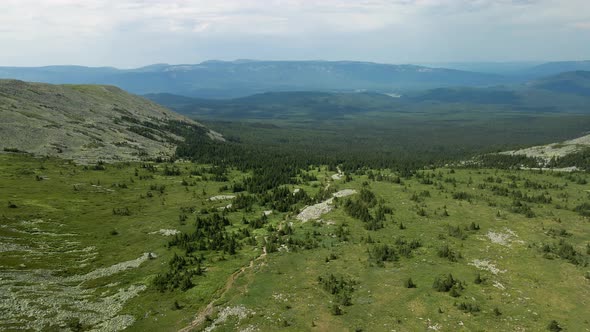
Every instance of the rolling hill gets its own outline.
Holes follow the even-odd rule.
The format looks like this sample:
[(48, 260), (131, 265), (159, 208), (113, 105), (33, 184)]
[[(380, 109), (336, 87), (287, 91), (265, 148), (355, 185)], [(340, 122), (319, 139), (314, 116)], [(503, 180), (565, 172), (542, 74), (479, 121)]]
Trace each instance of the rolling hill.
[(586, 71), (590, 70), (590, 59), (585, 61), (568, 61), (550, 62), (538, 65), (530, 68), (522, 72), (528, 75), (535, 77), (549, 76), (565, 72), (580, 71)]
[(205, 139), (223, 139), (218, 134), (193, 121), (140, 97), (129, 94), (118, 88), (110, 86), (82, 85), (54, 85), (8, 80), (0, 80), (0, 149), (7, 151), (22, 151), (39, 155), (58, 156), (84, 163), (91, 163), (99, 161), (138, 160), (146, 156), (155, 157), (168, 157), (174, 152), (176, 144), (183, 140), (182, 136), (188, 133), (201, 136)]
[(390, 108), (400, 104), (399, 100), (383, 94), (373, 93), (343, 93), (299, 91), (291, 92), (269, 92), (238, 98), (224, 100), (196, 99), (166, 94), (151, 94), (144, 96), (155, 102), (166, 106), (182, 114), (193, 117), (200, 117), (219, 120), (262, 119), (302, 117), (309, 119), (323, 118), (328, 119), (349, 114), (360, 114), (379, 109)]
[(533, 80), (521, 85), (505, 85), (489, 87), (445, 87), (408, 91), (403, 93), (359, 91), (355, 92), (309, 91), (280, 91), (268, 92), (237, 98), (220, 100), (216, 99), (193, 98), (166, 93), (156, 93), (144, 95), (148, 99), (188, 116), (217, 120), (231, 121), (247, 119), (262, 119), (304, 117), (308, 119), (333, 119), (344, 116), (381, 112), (389, 114), (409, 112), (423, 112), (452, 111), (485, 109), (489, 112), (566, 113), (574, 113), (587, 114), (590, 110), (588, 106), (590, 102), (590, 72), (578, 71)]
[(590, 71), (575, 71), (571, 72), (567, 72), (541, 79), (530, 83), (530, 86), (539, 89), (547, 90), (560, 93), (573, 94), (583, 96), (590, 96)]

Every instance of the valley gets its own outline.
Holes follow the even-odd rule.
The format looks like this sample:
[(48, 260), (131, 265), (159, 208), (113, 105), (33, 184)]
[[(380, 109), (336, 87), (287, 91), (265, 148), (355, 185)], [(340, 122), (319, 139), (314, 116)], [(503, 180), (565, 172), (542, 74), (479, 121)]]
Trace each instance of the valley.
[(492, 0), (465, 1), (403, 0), (388, 1), (134, 0), (22, 0), (3, 2), (0, 12), (0, 263), (0, 331), (29, 332), (315, 332), (590, 332), (590, 1)]
[[(586, 301), (590, 292), (590, 239), (587, 147), (582, 136), (590, 125), (584, 96), (556, 93), (555, 108), (561, 100), (572, 108), (542, 109), (531, 95), (542, 95), (538, 90), (503, 92), (480, 89), (438, 89), (395, 98), (373, 93), (275, 92), (227, 101), (201, 100), (161, 94), (148, 96), (184, 115), (177, 114), (150, 101), (107, 86), (57, 86), (3, 80), (0, 109), (8, 120), (0, 124), (4, 138), (0, 160), (1, 223), (0, 232), (0, 330), (87, 331), (236, 331), (313, 330), (372, 331), (542, 330), (551, 324), (577, 331), (590, 330)], [(555, 150), (555, 158), (527, 151)], [(566, 173), (541, 168), (568, 168)], [(36, 131), (39, 141), (27, 138)]]
[[(422, 165), (452, 163), (482, 154), (517, 150), (546, 145), (570, 146), (563, 151), (584, 153), (584, 144), (574, 144), (589, 132), (590, 118), (588, 111), (589, 98), (578, 94), (577, 88), (570, 92), (542, 90), (533, 83), (519, 88), (442, 88), (415, 92), (396, 98), (376, 93), (273, 92), (241, 98), (224, 100), (197, 99), (168, 94), (149, 94), (147, 98), (166, 106), (185, 116), (198, 119), (214, 130), (222, 132), (226, 138), (237, 146), (250, 146), (256, 149), (271, 149), (279, 154), (292, 153), (294, 158), (303, 155), (317, 163), (355, 163), (370, 167), (385, 167), (411, 160)], [(542, 82), (551, 82), (552, 86), (583, 86), (589, 82), (582, 77), (574, 84), (563, 84), (565, 74), (547, 78)], [(557, 153), (560, 149), (549, 149), (547, 156), (563, 157), (568, 153)], [(527, 155), (533, 158), (539, 157), (536, 153)], [(587, 165), (577, 165), (585, 169)]]

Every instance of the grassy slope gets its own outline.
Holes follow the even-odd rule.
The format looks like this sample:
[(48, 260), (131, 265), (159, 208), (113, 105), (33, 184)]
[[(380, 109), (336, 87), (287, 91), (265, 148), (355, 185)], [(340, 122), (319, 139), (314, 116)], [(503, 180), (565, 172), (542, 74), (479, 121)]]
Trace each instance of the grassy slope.
[[(587, 185), (576, 184), (576, 179), (522, 171), (458, 170), (452, 175), (448, 169), (440, 169), (442, 179), (435, 179), (444, 189), (419, 183), (417, 179), (404, 180), (404, 185), (368, 180), (366, 176), (355, 176), (351, 183), (333, 182), (332, 187), (360, 189), (366, 180), (378, 198), (394, 209), (393, 217), (389, 216), (384, 229), (370, 232), (339, 208), (322, 218), (336, 225), (295, 222), (295, 235), (315, 230), (322, 246), (318, 249), (272, 253), (238, 276), (231, 289), (214, 303), (222, 308), (242, 305), (256, 313), (240, 321), (231, 316), (219, 330), (234, 331), (236, 323), (242, 327), (253, 326), (265, 331), (284, 329), (297, 331), (315, 328), (323, 331), (363, 329), (367, 331), (385, 330), (412, 331), (438, 325), (442, 331), (471, 330), (542, 330), (554, 318), (571, 331), (588, 330), (590, 282), (583, 277), (587, 268), (578, 267), (562, 259), (545, 259), (539, 249), (541, 244), (559, 241), (545, 233), (551, 228), (567, 230), (571, 235), (564, 238), (585, 255), (590, 232), (590, 223), (570, 210), (588, 199)], [(2, 240), (32, 247), (44, 253), (0, 252), (1, 273), (15, 269), (27, 275), (37, 269), (60, 271), (61, 275), (75, 275), (136, 258), (145, 252), (155, 252), (159, 258), (147, 261), (138, 268), (83, 283), (82, 288), (96, 289), (91, 299), (99, 299), (101, 292), (136, 284), (149, 284), (150, 277), (164, 270), (175, 250), (165, 248), (166, 238), (148, 233), (164, 228), (190, 231), (194, 216), (190, 216), (185, 226), (178, 223), (179, 207), (212, 208), (223, 206), (228, 202), (208, 202), (205, 198), (219, 194), (222, 183), (200, 181), (186, 188), (179, 183), (195, 165), (180, 164), (183, 176), (164, 176), (159, 170), (151, 180), (141, 180), (133, 174), (137, 164), (108, 166), (105, 171), (86, 170), (59, 160), (35, 159), (20, 155), (0, 155), (0, 180), (2, 227), (0, 233)], [(207, 253), (207, 275), (193, 278), (196, 287), (186, 292), (159, 293), (150, 288), (128, 302), (121, 313), (131, 314), (138, 319), (130, 330), (175, 330), (188, 324), (196, 312), (218, 296), (228, 277), (261, 253), (260, 243), (256, 246), (245, 246), (236, 256), (220, 262), (221, 253)], [(522, 177), (516, 182), (520, 190), (538, 194), (546, 190), (522, 189), (525, 178), (543, 184), (568, 185), (558, 189), (546, 189), (553, 199), (552, 204), (532, 204), (535, 219), (509, 212), (512, 199), (492, 195), (488, 189), (477, 189), (487, 176), (501, 177), (506, 188), (512, 175)], [(361, 239), (369, 237), (392, 245), (397, 236), (420, 240), (424, 245), (407, 258), (379, 267), (369, 262), (367, 251), (372, 246)], [(319, 287), (317, 278), (329, 273), (351, 277), (360, 282), (352, 297), (353, 306), (344, 307), (344, 316), (333, 316), (330, 311), (332, 296)], [(78, 254), (63, 254), (62, 238), (36, 234), (21, 221), (38, 218), (47, 222), (36, 227), (56, 233), (74, 233), (75, 248), (94, 246), (98, 256), (85, 267), (80, 267)], [(433, 291), (432, 286), (435, 275), (451, 273), (468, 284), (459, 299)], [(481, 270), (485, 283), (477, 285), (472, 282), (479, 269), (468, 264), (475, 259), (487, 259), (505, 272), (497, 275)], [(447, 225), (465, 226), (474, 221), (482, 227), (479, 231), (467, 232), (467, 239), (460, 240), (448, 235)], [(507, 228), (519, 236), (508, 246), (491, 243), (486, 235), (489, 231), (505, 233)], [(446, 243), (464, 256), (456, 263), (437, 256), (437, 248)], [(311, 194), (329, 181), (330, 172), (313, 170), (320, 181), (299, 186)], [(453, 307), (455, 302), (478, 303), (482, 311), (473, 315), (464, 313)], [(252, 218), (268, 208), (256, 207), (252, 213), (234, 212), (228, 216), (237, 228), (243, 215)], [(342, 242), (331, 236), (342, 222), (350, 228), (350, 241)], [(143, 198), (153, 184), (166, 185), (163, 196), (154, 192), (154, 198)], [(473, 196), (471, 202), (452, 199), (452, 192), (465, 191)], [(431, 194), (420, 203), (410, 200), (411, 195), (426, 190)], [(131, 216), (113, 216), (112, 208), (130, 208)], [(405, 289), (402, 281), (411, 276), (419, 288)], [(271, 216), (271, 224), (280, 224), (286, 215), (276, 213)], [(427, 211), (427, 217), (421, 217), (415, 212), (418, 203)], [(333, 252), (339, 257), (329, 262), (324, 259)], [(503, 313), (498, 318), (491, 312), (496, 306)], [(175, 299), (183, 308), (178, 311), (172, 308)], [(15, 203), (19, 208), (7, 208), (7, 200)], [(244, 175), (233, 172), (230, 178), (239, 179)], [(37, 181), (35, 175), (46, 176), (47, 180)], [(456, 187), (443, 179), (456, 179)], [(441, 216), (445, 205), (450, 216)], [(140, 168), (139, 175), (152, 174)], [(267, 230), (256, 230), (261, 238)], [(126, 189), (112, 186), (125, 183)], [(400, 221), (408, 228), (399, 230)], [(493, 285), (501, 282), (505, 290)], [(586, 173), (574, 176), (587, 178)], [(110, 235), (115, 228), (119, 235)]]
[[(441, 170), (446, 178), (457, 178), (457, 187), (448, 184), (441, 192), (431, 186), (408, 180), (405, 186), (371, 182), (371, 188), (395, 210), (394, 216), (384, 229), (375, 232), (367, 231), (339, 209), (324, 218), (338, 223), (347, 222), (350, 226), (352, 237), (350, 242), (308, 252), (272, 255), (268, 264), (251, 280), (244, 279), (242, 289), (228, 297), (228, 305), (243, 304), (260, 314), (242, 324), (251, 324), (265, 330), (282, 330), (285, 319), (293, 331), (315, 328), (323, 331), (362, 329), (366, 331), (388, 330), (407, 331), (425, 330), (430, 326), (438, 326), (442, 331), (543, 330), (551, 319), (555, 319), (572, 332), (590, 329), (588, 303), (590, 283), (583, 275), (589, 268), (580, 268), (560, 259), (550, 260), (543, 258), (538, 247), (542, 242), (558, 241), (545, 234), (550, 228), (564, 228), (573, 234), (566, 239), (584, 254), (590, 225), (588, 221), (569, 211), (555, 208), (555, 204), (571, 206), (579, 204), (587, 199), (586, 187), (569, 183), (565, 190), (549, 190), (553, 198), (567, 193), (568, 199), (555, 199), (554, 204), (533, 206), (537, 217), (531, 219), (507, 211), (511, 200), (491, 196), (489, 191), (475, 189), (485, 176), (497, 175), (505, 179), (507, 175), (517, 175), (543, 183), (565, 184), (569, 181), (549, 175), (523, 172), (474, 171), (462, 170), (450, 176), (447, 170)], [(399, 262), (385, 263), (385, 267), (374, 267), (368, 262), (367, 245), (360, 239), (370, 236), (378, 242), (393, 244), (395, 238), (420, 239), (425, 246), (415, 252), (412, 258), (401, 258)], [(318, 287), (317, 277), (327, 273), (349, 276), (361, 282), (353, 296), (353, 305), (345, 308), (344, 316), (330, 315), (330, 295)], [(460, 298), (452, 298), (448, 294), (434, 292), (432, 285), (435, 276), (449, 273), (468, 284)], [(468, 264), (475, 259), (488, 260), (506, 272), (495, 275), (486, 271), (480, 271), (485, 283), (476, 286), (473, 281), (479, 269)], [(474, 221), (482, 227), (479, 231), (470, 233), (465, 241), (448, 236), (447, 225), (465, 226)], [(420, 218), (414, 210), (415, 203), (409, 199), (410, 193), (428, 190), (432, 196), (424, 201), (429, 216)], [(507, 228), (519, 236), (508, 246), (491, 243), (486, 235), (489, 231), (505, 233)], [(463, 258), (454, 264), (436, 255), (436, 249), (445, 243), (462, 253)], [(467, 315), (453, 306), (456, 302), (477, 303), (482, 312)], [(466, 190), (475, 197), (471, 202), (454, 200), (449, 193)], [(409, 276), (418, 285), (418, 289), (406, 289), (403, 284)], [(335, 253), (341, 258), (325, 263), (329, 253)], [(361, 178), (342, 187), (360, 187)], [(443, 217), (439, 215), (445, 205), (451, 216)], [(498, 318), (492, 313), (495, 306), (503, 313)], [(407, 229), (399, 230), (398, 223), (403, 222)], [(474, 185), (468, 185), (470, 177)]]
[[(179, 223), (179, 207), (190, 206), (200, 209), (209, 204), (203, 194), (217, 195), (220, 184), (212, 182), (202, 182), (187, 193), (177, 177), (156, 176), (154, 180), (141, 180), (133, 175), (139, 164), (108, 166), (106, 171), (83, 170), (81, 166), (75, 166), (59, 160), (35, 159), (27, 156), (0, 154), (0, 190), (3, 203), (0, 208), (3, 226), (0, 230), (3, 242), (16, 243), (34, 248), (34, 254), (18, 251), (0, 253), (0, 264), (3, 273), (15, 269), (31, 275), (37, 269), (49, 270), (64, 276), (83, 274), (101, 267), (108, 267), (121, 262), (135, 259), (147, 252), (158, 254), (158, 259), (145, 261), (139, 268), (84, 283), (82, 288), (91, 287), (101, 291), (114, 289), (108, 285), (113, 282), (121, 283), (115, 289), (135, 284), (149, 284), (150, 277), (164, 269), (174, 252), (165, 248), (168, 239), (160, 235), (148, 233), (162, 229), (174, 229), (189, 231), (191, 222), (184, 226)], [(225, 276), (246, 262), (255, 253), (245, 252), (233, 260), (217, 264), (209, 271), (207, 280), (187, 293), (163, 294), (149, 290), (143, 293), (140, 299), (134, 300), (126, 311), (139, 317), (148, 317), (149, 325), (155, 329), (180, 327), (191, 311), (196, 310), (215, 290), (223, 285)], [(93, 246), (97, 255), (88, 267), (80, 267), (82, 256), (74, 254), (63, 256), (63, 240), (75, 241), (74, 249), (81, 249)], [(47, 222), (36, 226), (42, 230), (59, 234), (74, 233), (74, 237), (34, 235), (37, 231), (27, 228), (22, 221), (40, 219)], [(165, 194), (161, 195), (154, 191), (154, 197), (142, 199), (154, 184), (166, 186)], [(130, 216), (113, 216), (113, 209), (126, 207), (132, 212)], [(175, 299), (186, 305), (186, 311), (172, 311), (171, 307)], [(19, 207), (11, 210), (6, 206), (9, 200)], [(128, 188), (115, 188), (112, 184), (126, 184)], [(149, 175), (147, 171), (140, 169), (139, 175)], [(37, 182), (36, 175), (48, 178)], [(101, 297), (96, 293), (92, 298), (97, 300)], [(114, 229), (119, 235), (110, 235)], [(211, 260), (218, 260), (213, 254)]]

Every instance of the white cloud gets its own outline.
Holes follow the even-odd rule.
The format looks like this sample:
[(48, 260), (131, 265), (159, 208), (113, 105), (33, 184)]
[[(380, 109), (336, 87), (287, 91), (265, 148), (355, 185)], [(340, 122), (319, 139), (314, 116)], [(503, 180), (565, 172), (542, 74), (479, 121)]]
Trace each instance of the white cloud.
[[(519, 38), (529, 38), (547, 34), (563, 40), (572, 29), (587, 30), (590, 19), (590, 1), (583, 0), (319, 0), (49, 0), (4, 0), (0, 12), (0, 42), (9, 49), (0, 54), (0, 64), (20, 58), (28, 63), (37, 56), (39, 63), (53, 59), (82, 63), (105, 61), (109, 63), (132, 63), (179, 60), (180, 56), (169, 59), (152, 59), (139, 51), (156, 53), (166, 58), (163, 47), (171, 48), (169, 55), (198, 50), (202, 57), (235, 58), (260, 54), (258, 58), (269, 56), (288, 58), (290, 54), (312, 55), (327, 58), (352, 58), (361, 56), (354, 49), (365, 50), (367, 59), (387, 59), (404, 53), (392, 51), (391, 47), (404, 48), (406, 56), (418, 56), (425, 52), (440, 54), (446, 40), (455, 53), (474, 54), (470, 49), (479, 38), (483, 49), (501, 49), (506, 44), (518, 45)], [(522, 51), (514, 48), (502, 50), (514, 58), (523, 55)], [(243, 45), (240, 50), (217, 46), (223, 42)], [(574, 43), (581, 44), (578, 36), (572, 39), (571, 56), (574, 51)], [(82, 47), (90, 54), (85, 58), (78, 58)], [(269, 51), (265, 53), (257, 46), (266, 44)], [(538, 44), (530, 43), (529, 48), (540, 50)], [(248, 49), (248, 40), (258, 47)], [(199, 55), (189, 54), (186, 59), (194, 59)], [(323, 45), (332, 45), (330, 50), (323, 50)], [(588, 46), (581, 50), (578, 45), (579, 52), (590, 51)], [(547, 57), (556, 57), (555, 52)]]

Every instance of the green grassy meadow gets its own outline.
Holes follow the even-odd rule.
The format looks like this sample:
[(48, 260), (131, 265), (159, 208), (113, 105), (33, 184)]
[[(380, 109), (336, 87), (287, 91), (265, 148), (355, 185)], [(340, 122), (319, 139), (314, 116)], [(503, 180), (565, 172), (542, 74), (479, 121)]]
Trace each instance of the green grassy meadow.
[[(567, 331), (590, 331), (590, 225), (586, 203), (590, 200), (587, 174), (508, 170), (452, 168), (425, 170), (401, 179), (389, 170), (360, 170), (336, 181), (326, 167), (310, 167), (289, 190), (300, 189), (320, 202), (320, 194), (355, 188), (359, 194), (334, 200), (334, 209), (317, 220), (300, 221), (294, 217), (308, 204), (294, 202), (287, 212), (278, 212), (262, 194), (251, 194), (257, 199), (249, 208), (227, 207), (231, 200), (209, 201), (215, 195), (238, 195), (230, 189), (249, 175), (230, 168), (226, 173), (227, 180), (215, 181), (211, 166), (188, 163), (129, 163), (83, 166), (57, 159), (34, 158), (23, 154), (0, 154), (0, 314), (0, 330), (86, 330), (112, 326), (134, 331), (175, 331), (187, 326), (211, 303), (214, 310), (194, 330), (223, 331), (425, 331), (543, 331), (553, 319)], [(161, 235), (159, 230), (176, 230), (189, 235), (195, 228), (196, 217), (208, 218), (216, 213), (228, 218), (227, 234), (249, 233), (240, 238), (236, 254), (219, 250), (184, 250), (168, 243), (174, 237)], [(154, 277), (167, 271), (175, 254), (185, 258), (199, 257), (204, 273), (190, 277), (192, 284), (186, 291), (176, 288), (162, 292), (154, 286)], [(366, 205), (373, 221), (381, 208), (388, 208), (377, 230), (367, 230), (367, 223), (351, 216), (346, 200)], [(451, 274), (457, 282), (452, 291), (440, 292), (432, 287), (437, 277)], [(251, 225), (267, 210), (273, 210), (260, 228)], [(333, 274), (338, 287), (329, 287), (319, 281)], [(362, 192), (373, 192), (374, 203), (363, 203)], [(389, 255), (379, 255), (376, 248), (387, 246)], [(164, 170), (175, 167), (178, 171), (172, 176)], [(137, 261), (122, 269), (119, 263)], [(410, 277), (416, 288), (406, 287)], [(184, 271), (195, 268), (190, 263)]]

